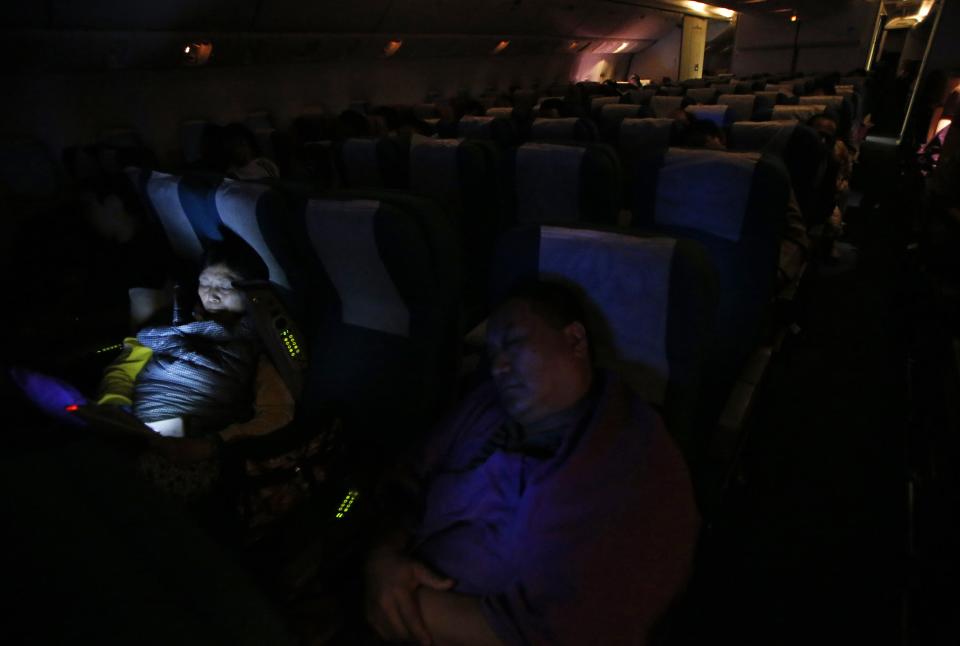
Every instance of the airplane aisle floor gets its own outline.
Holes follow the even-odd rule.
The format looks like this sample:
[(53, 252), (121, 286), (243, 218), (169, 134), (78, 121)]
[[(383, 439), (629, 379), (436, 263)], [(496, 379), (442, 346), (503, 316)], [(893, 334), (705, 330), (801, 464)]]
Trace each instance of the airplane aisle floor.
[(903, 594), (908, 576), (905, 441), (907, 418), (907, 326), (904, 219), (909, 205), (890, 194), (881, 207), (862, 214), (856, 242), (858, 253), (856, 267), (844, 272), (833, 266), (809, 276), (801, 333), (775, 359), (752, 417), (744, 451), (744, 480), (733, 491), (716, 523), (691, 588), (691, 614), (680, 643), (793, 644), (903, 644)]

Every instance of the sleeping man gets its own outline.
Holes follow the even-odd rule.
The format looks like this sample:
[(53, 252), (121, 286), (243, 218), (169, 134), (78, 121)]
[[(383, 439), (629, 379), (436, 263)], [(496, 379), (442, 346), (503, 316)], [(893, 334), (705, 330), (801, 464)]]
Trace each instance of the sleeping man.
[(595, 371), (583, 311), (575, 296), (560, 285), (538, 282), (518, 288), (492, 313), (487, 334), (492, 379), (468, 396), (390, 488), (392, 510), (401, 510), (385, 529), (366, 561), (366, 609), (368, 621), (381, 638), (425, 644), (641, 644), (688, 578), (699, 523), (687, 468), (656, 413), (631, 393), (615, 375)]

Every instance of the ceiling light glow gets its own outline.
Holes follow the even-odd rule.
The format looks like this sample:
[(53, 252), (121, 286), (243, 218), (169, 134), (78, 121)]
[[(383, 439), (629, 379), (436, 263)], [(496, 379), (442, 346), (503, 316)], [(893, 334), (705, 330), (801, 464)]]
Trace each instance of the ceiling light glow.
[(629, 42), (621, 42), (614, 51), (613, 53), (619, 53), (623, 51), (629, 46)]
[(507, 48), (510, 44), (508, 40), (501, 40), (492, 51), (492, 54), (498, 54)]
[(397, 53), (402, 46), (403, 42), (402, 40), (392, 40), (387, 43), (384, 49), (384, 57), (390, 57)]

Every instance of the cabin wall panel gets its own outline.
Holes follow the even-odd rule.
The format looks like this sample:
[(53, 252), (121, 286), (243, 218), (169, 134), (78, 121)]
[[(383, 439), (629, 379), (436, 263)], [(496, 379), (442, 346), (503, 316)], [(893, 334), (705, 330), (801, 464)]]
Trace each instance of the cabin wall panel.
[[(850, 3), (827, 15), (806, 19), (801, 15), (797, 69), (801, 73), (812, 73), (837, 71), (845, 72), (865, 65), (877, 8), (876, 2)], [(790, 72), (797, 25), (790, 22), (788, 14), (763, 15), (759, 14), (740, 14), (738, 21), (732, 69), (737, 76), (746, 76), (757, 73), (785, 74)]]
[(678, 76), (680, 60), (682, 36), (682, 29), (675, 27), (660, 40), (652, 46), (634, 56), (633, 62), (630, 66), (628, 75), (637, 74), (642, 78), (649, 79), (659, 82), (664, 76), (676, 80)]

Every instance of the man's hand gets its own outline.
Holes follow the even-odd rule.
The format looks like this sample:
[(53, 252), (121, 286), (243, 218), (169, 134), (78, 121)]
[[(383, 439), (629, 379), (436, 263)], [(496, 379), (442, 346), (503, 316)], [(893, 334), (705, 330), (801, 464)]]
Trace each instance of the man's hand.
[(422, 563), (404, 555), (392, 547), (382, 547), (372, 552), (366, 563), (365, 597), (367, 621), (384, 640), (415, 641), (424, 646), (428, 646), (432, 641), (423, 619), (416, 594), (418, 588), (425, 587), (439, 591), (450, 590), (455, 584), (454, 580), (438, 575)]
[(172, 462), (181, 464), (200, 461), (213, 457), (217, 447), (215, 442), (208, 438), (182, 438), (157, 436), (150, 444), (152, 450)]

